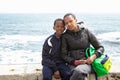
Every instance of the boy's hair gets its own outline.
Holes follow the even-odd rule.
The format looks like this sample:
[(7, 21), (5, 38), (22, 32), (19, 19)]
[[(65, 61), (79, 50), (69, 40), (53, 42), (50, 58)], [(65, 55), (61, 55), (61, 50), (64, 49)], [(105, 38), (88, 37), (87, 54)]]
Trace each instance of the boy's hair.
[(63, 19), (66, 19), (64, 18), (71, 15), (75, 20), (76, 18), (76, 16), (72, 13), (68, 13), (64, 15)]
[(61, 22), (65, 25), (64, 21), (62, 20), (64, 19), (58, 18), (54, 21), (54, 27), (57, 21), (63, 21)]

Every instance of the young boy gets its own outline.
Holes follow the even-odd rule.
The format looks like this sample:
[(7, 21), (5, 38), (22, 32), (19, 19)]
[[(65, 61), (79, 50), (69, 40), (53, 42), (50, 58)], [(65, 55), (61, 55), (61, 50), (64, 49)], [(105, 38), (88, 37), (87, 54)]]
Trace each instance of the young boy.
[(57, 19), (54, 21), (54, 25), (53, 29), (55, 30), (55, 33), (48, 37), (45, 41), (43, 46), (42, 55), (42, 63), (43, 67), (42, 72), (43, 76), (43, 80), (52, 80), (52, 76), (53, 76), (58, 79), (61, 78), (61, 80), (69, 80), (70, 75), (71, 73), (69, 68), (64, 61), (64, 59), (63, 61), (60, 55), (61, 55), (60, 47), (61, 45), (61, 36), (65, 29), (65, 25), (62, 19)]

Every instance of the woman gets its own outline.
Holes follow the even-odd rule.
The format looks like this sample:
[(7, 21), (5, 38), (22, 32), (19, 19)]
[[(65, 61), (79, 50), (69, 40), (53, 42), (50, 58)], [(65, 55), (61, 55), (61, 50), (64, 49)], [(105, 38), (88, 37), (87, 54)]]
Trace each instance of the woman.
[[(62, 44), (61, 49), (62, 53), (62, 57), (68, 64), (72, 71), (72, 75), (70, 79), (71, 80), (87, 80), (87, 74), (91, 72), (91, 65), (89, 65), (93, 62), (94, 58), (95, 60), (98, 56), (99, 58), (104, 51), (104, 47), (99, 43), (97, 39), (89, 30), (82, 26), (82, 24), (78, 24), (77, 21), (77, 20), (74, 14), (70, 13), (69, 13), (65, 15), (63, 19), (64, 19), (65, 25), (67, 29), (65, 32), (62, 37)], [(85, 50), (91, 45), (96, 49), (95, 54), (87, 59), (85, 55)]]

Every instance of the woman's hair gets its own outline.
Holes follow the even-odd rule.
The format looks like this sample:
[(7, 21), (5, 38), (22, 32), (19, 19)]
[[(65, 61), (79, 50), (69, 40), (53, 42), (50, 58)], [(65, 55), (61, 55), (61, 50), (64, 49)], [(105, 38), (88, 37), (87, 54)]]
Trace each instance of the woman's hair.
[(62, 20), (64, 19), (58, 18), (54, 21), (54, 27), (57, 21), (63, 21), (61, 22), (65, 25), (64, 21)]
[(68, 13), (64, 15), (63, 19), (66, 19), (64, 18), (71, 15), (75, 20), (76, 18), (76, 16), (72, 13)]

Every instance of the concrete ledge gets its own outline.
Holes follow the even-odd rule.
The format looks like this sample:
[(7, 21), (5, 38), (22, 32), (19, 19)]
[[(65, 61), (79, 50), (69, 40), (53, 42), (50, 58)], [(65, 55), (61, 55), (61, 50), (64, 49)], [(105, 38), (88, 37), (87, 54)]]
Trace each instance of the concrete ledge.
[[(98, 80), (120, 80), (120, 73), (109, 73), (108, 75), (100, 77), (98, 77)], [(95, 80), (95, 76), (92, 74), (90, 74), (89, 79), (90, 80)]]
[[(42, 68), (40, 64), (28, 64), (24, 65), (0, 65), (0, 80), (42, 80), (42, 76), (41, 69)], [(99, 77), (99, 80), (120, 80), (120, 71), (119, 67), (120, 65), (118, 64), (114, 64), (116, 65), (113, 65), (109, 74), (105, 76), (101, 77)], [(93, 74), (91, 74), (87, 77), (89, 77), (89, 80), (95, 80), (95, 75)], [(55, 80), (61, 80), (59, 79), (52, 79)]]
[[(0, 75), (0, 80), (42, 80), (42, 76), (41, 73), (34, 73), (32, 74), (20, 75), (16, 74), (18, 75)], [(100, 77), (97, 79), (102, 80), (120, 80), (120, 73), (109, 73), (109, 74), (103, 77)], [(95, 80), (95, 78), (93, 74), (90, 74), (89, 79), (90, 80)], [(61, 80), (59, 79), (52, 79), (55, 80)]]

